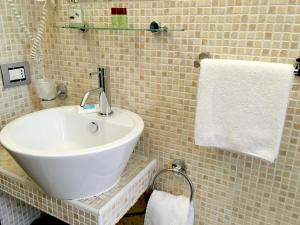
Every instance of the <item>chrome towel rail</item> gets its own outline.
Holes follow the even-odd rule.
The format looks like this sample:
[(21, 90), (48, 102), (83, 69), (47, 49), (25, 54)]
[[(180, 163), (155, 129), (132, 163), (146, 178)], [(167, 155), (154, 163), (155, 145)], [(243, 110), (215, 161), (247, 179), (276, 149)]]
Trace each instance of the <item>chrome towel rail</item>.
[[(203, 52), (199, 54), (199, 59), (194, 61), (194, 66), (195, 68), (199, 68), (200, 66), (201, 60), (207, 58), (211, 58), (211, 56), (209, 52)], [(294, 74), (295, 76), (299, 76), (300, 78), (300, 58), (298, 58), (295, 60), (294, 67)]]
[(194, 188), (192, 182), (188, 176), (186, 174), (186, 166), (184, 161), (176, 159), (177, 160), (174, 160), (172, 164), (172, 168), (164, 169), (161, 170), (154, 176), (151, 187), (152, 187), (152, 190), (155, 190), (156, 181), (159, 176), (164, 173), (169, 172), (173, 172), (174, 174), (175, 175), (180, 176), (180, 175), (184, 177), (188, 182), (190, 187), (190, 202), (192, 202), (194, 194)]

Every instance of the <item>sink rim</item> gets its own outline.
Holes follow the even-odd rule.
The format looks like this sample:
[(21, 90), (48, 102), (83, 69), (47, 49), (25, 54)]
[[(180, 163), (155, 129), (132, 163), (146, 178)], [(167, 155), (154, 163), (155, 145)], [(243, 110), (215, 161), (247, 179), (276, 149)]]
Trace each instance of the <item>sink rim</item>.
[[(6, 130), (10, 129), (11, 127), (19, 121), (27, 117), (30, 117), (34, 115), (44, 113), (42, 112), (55, 111), (69, 112), (71, 111), (78, 112), (79, 106), (75, 105), (70, 106), (63, 106), (46, 109), (41, 110), (30, 113), (22, 116), (10, 122), (4, 126), (0, 132), (0, 142), (8, 151), (15, 152), (19, 154), (37, 157), (67, 157), (80, 156), (92, 154), (100, 152), (108, 151), (115, 147), (118, 147), (129, 142), (138, 136), (142, 134), (144, 127), (144, 123), (141, 117), (137, 114), (128, 110), (117, 107), (112, 107), (113, 111), (126, 113), (129, 117), (133, 120), (134, 124), (131, 131), (124, 136), (111, 142), (107, 144), (100, 145), (86, 148), (81, 148), (72, 152), (64, 152), (60, 153), (56, 152), (55, 153), (47, 151), (39, 151), (33, 150), (29, 147), (25, 147), (12, 141), (12, 139), (6, 134)], [(87, 118), (91, 118), (95, 115), (95, 119), (105, 120), (108, 118), (98, 115), (96, 112), (94, 113), (76, 114)], [(116, 114), (114, 113), (108, 117), (112, 117)]]

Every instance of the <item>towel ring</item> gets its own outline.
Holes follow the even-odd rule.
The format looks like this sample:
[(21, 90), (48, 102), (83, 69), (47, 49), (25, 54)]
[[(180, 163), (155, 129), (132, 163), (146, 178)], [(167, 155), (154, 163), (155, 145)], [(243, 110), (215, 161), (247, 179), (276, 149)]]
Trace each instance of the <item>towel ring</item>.
[(173, 172), (175, 176), (180, 176), (180, 175), (184, 177), (188, 182), (190, 187), (190, 202), (192, 202), (194, 194), (194, 188), (192, 182), (188, 176), (186, 174), (186, 166), (184, 161), (176, 159), (177, 160), (174, 160), (172, 164), (172, 168), (164, 169), (161, 170), (154, 176), (151, 187), (153, 191), (154, 190), (155, 190), (156, 181), (159, 176), (164, 173), (169, 172)]

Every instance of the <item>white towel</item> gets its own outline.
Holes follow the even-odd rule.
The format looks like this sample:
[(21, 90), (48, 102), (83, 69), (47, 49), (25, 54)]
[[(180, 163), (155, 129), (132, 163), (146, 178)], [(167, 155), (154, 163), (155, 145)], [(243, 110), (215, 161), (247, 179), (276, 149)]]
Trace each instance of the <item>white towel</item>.
[(194, 211), (193, 207), (190, 203), (188, 198), (184, 196), (176, 196), (165, 192), (159, 191), (154, 190), (150, 198), (147, 206), (144, 225), (193, 225), (194, 219)]
[(195, 127), (195, 141), (196, 145), (217, 147), (244, 153), (272, 162), (277, 158), (284, 124), (288, 101), (289, 93), (292, 85), (293, 77), (293, 65), (235, 60), (204, 59), (201, 63), (201, 72), (199, 80)]
[(189, 207), (189, 209), (187, 221), (185, 224), (186, 225), (193, 225), (194, 223), (194, 210), (193, 203), (191, 203)]

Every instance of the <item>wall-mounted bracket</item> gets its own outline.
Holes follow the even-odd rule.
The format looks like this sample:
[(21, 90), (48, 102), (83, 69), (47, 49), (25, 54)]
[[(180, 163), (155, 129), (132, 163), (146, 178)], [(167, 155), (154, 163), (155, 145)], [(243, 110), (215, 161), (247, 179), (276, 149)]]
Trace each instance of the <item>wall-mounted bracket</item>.
[(300, 58), (297, 58), (294, 64), (294, 75), (299, 77), (300, 75)]
[(51, 101), (57, 99), (57, 98), (61, 100), (65, 100), (67, 97), (67, 88), (65, 84), (61, 83), (59, 83), (56, 87), (56, 96), (50, 99), (45, 99), (43, 98), (40, 100), (45, 101)]
[(203, 52), (199, 54), (198, 60), (195, 60), (194, 62), (194, 66), (195, 68), (199, 68), (200, 66), (201, 61), (206, 58), (211, 58), (211, 56), (209, 52)]
[(154, 21), (153, 20), (150, 24), (150, 31), (153, 33), (168, 32), (168, 27), (164, 26), (162, 26), (160, 22)]

